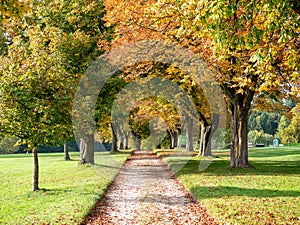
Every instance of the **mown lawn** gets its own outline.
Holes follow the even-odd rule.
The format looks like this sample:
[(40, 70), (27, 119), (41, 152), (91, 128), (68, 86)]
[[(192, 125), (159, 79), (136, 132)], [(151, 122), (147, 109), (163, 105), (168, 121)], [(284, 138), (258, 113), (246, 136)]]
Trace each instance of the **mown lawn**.
[(111, 154), (107, 152), (103, 153), (96, 153), (95, 158), (95, 165), (78, 165), (79, 159), (79, 153), (70, 153), (72, 161), (63, 161), (63, 155), (59, 153), (39, 154), (40, 166), (40, 186), (41, 190), (37, 192), (31, 192), (31, 184), (33, 165), (31, 154), (7, 155), (0, 155), (0, 224), (79, 224), (85, 216), (104, 192), (129, 154), (129, 152)]
[(253, 167), (249, 169), (233, 169), (229, 168), (229, 151), (221, 151), (213, 153), (218, 156), (207, 169), (201, 172), (198, 169), (201, 158), (194, 157), (187, 162), (187, 158), (174, 156), (167, 157), (165, 160), (171, 167), (176, 169), (181, 167), (180, 164), (185, 165), (182, 169), (177, 172), (180, 179), (184, 184), (209, 211), (211, 215), (221, 222), (231, 224), (300, 224), (300, 144), (288, 147), (268, 148), (255, 148), (249, 150), (249, 156), (250, 162)]

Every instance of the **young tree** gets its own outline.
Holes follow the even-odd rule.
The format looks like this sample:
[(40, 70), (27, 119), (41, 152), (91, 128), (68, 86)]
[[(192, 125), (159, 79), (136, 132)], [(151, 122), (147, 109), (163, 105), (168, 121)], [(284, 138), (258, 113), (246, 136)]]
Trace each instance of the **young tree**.
[(38, 178), (38, 145), (51, 145), (61, 143), (72, 135), (72, 102), (78, 81), (90, 62), (103, 52), (97, 45), (100, 37), (105, 30), (102, 18), (104, 14), (104, 7), (97, 1), (71, 1), (40, 1), (33, 4), (33, 10), (22, 17), (22, 21), (11, 20), (6, 25), (5, 31), (11, 40), (11, 42), (6, 55), (1, 55), (0, 78), (0, 113), (1, 133), (17, 136), (23, 140), (33, 152), (34, 164), (33, 186), (31, 190), (35, 191), (39, 189)]

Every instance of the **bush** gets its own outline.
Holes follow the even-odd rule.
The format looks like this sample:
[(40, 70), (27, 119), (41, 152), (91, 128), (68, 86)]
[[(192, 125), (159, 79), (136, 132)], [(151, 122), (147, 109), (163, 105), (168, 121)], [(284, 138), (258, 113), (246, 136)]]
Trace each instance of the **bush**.
[(271, 134), (263, 133), (263, 131), (261, 131), (253, 130), (248, 133), (248, 139), (251, 143), (252, 141), (255, 147), (258, 144), (265, 144), (263, 145), (268, 146), (272, 144), (273, 144), (273, 140), (274, 138)]

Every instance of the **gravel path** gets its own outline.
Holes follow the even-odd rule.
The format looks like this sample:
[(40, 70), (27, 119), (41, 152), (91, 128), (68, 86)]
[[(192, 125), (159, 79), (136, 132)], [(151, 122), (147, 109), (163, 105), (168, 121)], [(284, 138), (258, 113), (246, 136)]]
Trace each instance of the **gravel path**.
[(176, 177), (166, 164), (151, 151), (135, 151), (123, 166), (104, 196), (96, 205), (92, 212), (87, 218), (84, 224), (120, 224), (124, 225), (131, 224), (166, 224), (179, 225), (188, 224), (192, 225), (205, 224), (217, 224), (214, 220), (208, 216), (206, 209), (199, 204)]

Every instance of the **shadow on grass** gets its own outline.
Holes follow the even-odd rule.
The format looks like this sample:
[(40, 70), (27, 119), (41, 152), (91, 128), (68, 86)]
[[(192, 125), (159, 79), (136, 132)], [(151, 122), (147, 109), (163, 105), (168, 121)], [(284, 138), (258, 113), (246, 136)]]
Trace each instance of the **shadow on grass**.
[(255, 189), (243, 188), (231, 186), (216, 186), (210, 187), (198, 186), (195, 188), (191, 188), (191, 192), (198, 196), (196, 197), (201, 200), (201, 199), (216, 198), (231, 196), (237, 196), (258, 197), (279, 197), (277, 196), (284, 197), (299, 197), (300, 195), (300, 191), (281, 191), (269, 189)]
[(121, 167), (108, 165), (96, 163), (92, 165), (95, 167), (93, 168), (104, 168), (115, 169), (119, 170), (120, 168)]
[[(66, 194), (77, 194), (85, 196), (90, 195), (96, 196), (96, 198), (100, 198), (102, 196), (99, 194), (99, 190), (85, 190), (74, 188), (75, 189), (69, 188), (40, 188), (38, 191), (34, 192), (29, 192), (28, 195), (29, 193), (28, 197), (32, 197), (36, 195), (40, 195), (53, 196), (59, 195), (60, 196)], [(105, 185), (104, 190), (106, 187)]]
[(42, 188), (37, 191), (39, 192), (46, 193), (48, 195), (55, 195), (63, 193), (67, 193), (75, 191), (71, 189), (59, 188), (48, 189), (46, 188)]
[(131, 149), (127, 149), (129, 150), (121, 150), (114, 152), (109, 152), (112, 154), (130, 154), (135, 150)]
[(251, 168), (229, 168), (230, 163), (229, 160), (224, 160), (220, 159), (213, 161), (211, 165), (205, 170), (200, 172), (198, 169), (200, 161), (191, 159), (187, 162), (178, 158), (169, 162), (170, 167), (173, 168), (180, 167), (183, 163), (187, 163), (178, 173), (178, 175), (189, 174), (202, 174), (215, 176), (218, 175), (223, 176), (246, 175), (270, 175), (274, 176), (289, 175), (294, 175), (292, 174), (299, 175), (300, 173), (300, 161), (266, 161), (268, 160), (262, 161), (250, 161)]

